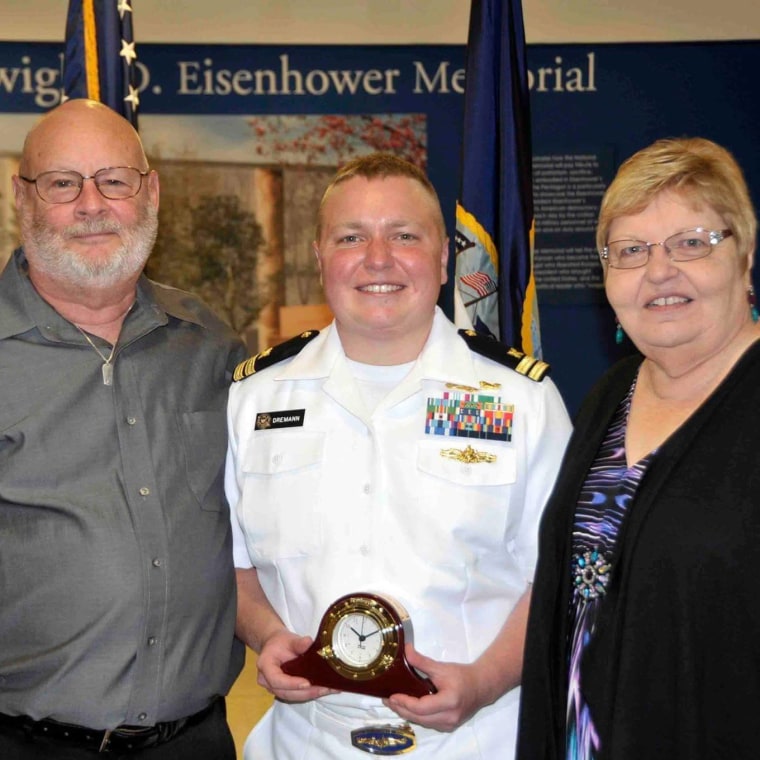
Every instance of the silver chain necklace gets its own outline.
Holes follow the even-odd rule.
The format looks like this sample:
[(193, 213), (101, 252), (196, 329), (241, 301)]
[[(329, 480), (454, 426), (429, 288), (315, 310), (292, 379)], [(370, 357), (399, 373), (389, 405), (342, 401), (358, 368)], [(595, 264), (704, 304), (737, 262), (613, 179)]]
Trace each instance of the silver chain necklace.
[[(103, 362), (101, 369), (102, 373), (103, 383), (106, 387), (113, 385), (113, 379), (114, 373), (113, 364), (113, 360), (118, 340), (118, 335), (112, 346), (110, 353), (107, 357), (101, 352), (84, 330), (75, 323), (72, 323), (83, 336), (87, 342), (96, 352)], [(120, 319), (122, 322), (133, 308), (135, 301), (133, 301), (121, 316)]]
[(104, 363), (101, 368), (102, 372), (103, 384), (110, 387), (113, 383), (113, 366), (112, 361), (114, 356), (117, 340), (112, 346), (110, 354), (106, 357), (94, 343), (84, 330), (83, 331), (77, 324), (74, 325), (84, 337), (87, 342), (95, 351)]

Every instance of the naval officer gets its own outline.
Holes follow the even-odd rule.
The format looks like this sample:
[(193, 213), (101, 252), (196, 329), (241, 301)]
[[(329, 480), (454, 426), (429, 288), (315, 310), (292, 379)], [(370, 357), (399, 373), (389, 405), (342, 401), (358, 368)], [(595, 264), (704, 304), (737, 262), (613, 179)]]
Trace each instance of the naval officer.
[[(525, 625), (536, 553), (537, 525), (571, 430), (564, 406), (544, 364), (482, 336), (459, 332), (435, 304), (447, 272), (448, 241), (439, 202), (429, 179), (413, 165), (388, 154), (375, 154), (350, 162), (339, 171), (322, 198), (314, 249), (334, 322), (322, 332), (309, 332), (238, 366), (228, 405), (230, 439), (225, 486), (231, 507), (239, 601), (237, 634), (258, 653), (259, 682), (278, 699), (246, 740), (245, 760), (355, 760), (367, 751), (456, 760), (513, 756)], [(381, 700), (284, 673), (282, 665), (308, 650), (325, 612), (337, 598), (359, 591), (376, 591), (397, 601), (411, 618), (415, 642), (406, 646), (407, 662), (432, 681), (438, 692), (421, 696), (397, 693)], [(360, 656), (373, 641), (359, 630), (351, 647)]]

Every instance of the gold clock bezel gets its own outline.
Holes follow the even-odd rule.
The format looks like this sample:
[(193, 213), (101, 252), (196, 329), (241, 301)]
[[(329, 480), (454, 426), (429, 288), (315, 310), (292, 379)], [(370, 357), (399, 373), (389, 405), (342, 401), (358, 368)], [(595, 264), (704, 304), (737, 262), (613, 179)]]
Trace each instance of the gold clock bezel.
[[(320, 633), (321, 648), (317, 652), (335, 671), (345, 678), (356, 681), (370, 680), (387, 671), (396, 659), (399, 652), (399, 619), (391, 612), (390, 602), (379, 597), (360, 595), (351, 595), (335, 603), (327, 612), (323, 620), (324, 625)], [(332, 644), (334, 631), (340, 620), (348, 615), (358, 613), (371, 617), (379, 627), (382, 641), (379, 653), (373, 661), (362, 666), (353, 666), (341, 660), (334, 651)]]

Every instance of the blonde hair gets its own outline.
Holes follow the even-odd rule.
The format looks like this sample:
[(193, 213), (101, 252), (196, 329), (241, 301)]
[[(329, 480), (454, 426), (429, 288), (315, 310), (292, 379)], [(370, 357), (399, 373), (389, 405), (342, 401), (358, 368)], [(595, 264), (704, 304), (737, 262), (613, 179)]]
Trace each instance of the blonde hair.
[(354, 159), (342, 166), (336, 173), (323, 194), (318, 211), (315, 235), (317, 241), (320, 237), (324, 205), (335, 187), (355, 177), (362, 177), (368, 180), (383, 179), (390, 177), (406, 177), (416, 181), (423, 187), (434, 202), (442, 237), (446, 238), (446, 229), (439, 198), (433, 185), (425, 173), (418, 167), (410, 162), (391, 153), (383, 152), (375, 152)]
[(660, 192), (670, 190), (685, 194), (697, 206), (705, 204), (721, 215), (732, 232), (740, 255), (747, 256), (754, 250), (757, 227), (756, 215), (742, 171), (730, 152), (712, 141), (702, 138), (675, 138), (659, 140), (634, 154), (622, 164), (602, 200), (596, 235), (598, 251), (605, 247), (611, 223), (618, 217), (642, 212)]

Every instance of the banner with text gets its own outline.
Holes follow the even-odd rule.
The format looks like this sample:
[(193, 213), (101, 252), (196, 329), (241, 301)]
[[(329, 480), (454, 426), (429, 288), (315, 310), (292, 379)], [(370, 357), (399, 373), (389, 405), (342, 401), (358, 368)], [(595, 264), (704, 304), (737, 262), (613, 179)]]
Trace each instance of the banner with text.
[[(146, 149), (162, 180), (162, 229), (150, 274), (203, 293), (255, 347), (287, 335), (283, 308), (312, 315), (323, 299), (309, 250), (315, 205), (334, 167), (353, 155), (378, 149), (395, 151), (426, 168), (440, 195), (452, 237), (458, 178), (465, 74), (463, 46), (331, 46), (142, 44), (139, 49), (140, 128)], [(594, 232), (600, 197), (620, 162), (639, 148), (663, 136), (702, 135), (730, 148), (745, 171), (754, 199), (760, 198), (760, 133), (755, 76), (760, 67), (760, 42), (528, 45), (533, 151), (533, 184), (536, 231), (535, 263), (544, 353), (572, 410), (591, 383), (617, 355), (611, 313), (604, 303)], [(0, 42), (0, 260), (15, 245), (16, 227), (11, 206), (10, 181), (26, 132), (39, 114), (61, 102), (62, 43)], [(220, 217), (236, 219), (250, 253), (239, 261), (240, 300), (230, 306), (228, 283), (216, 279), (198, 252), (203, 245), (223, 250), (227, 241), (205, 234)], [(450, 286), (443, 295), (442, 306), (453, 315)], [(227, 303), (214, 303), (223, 292)]]

